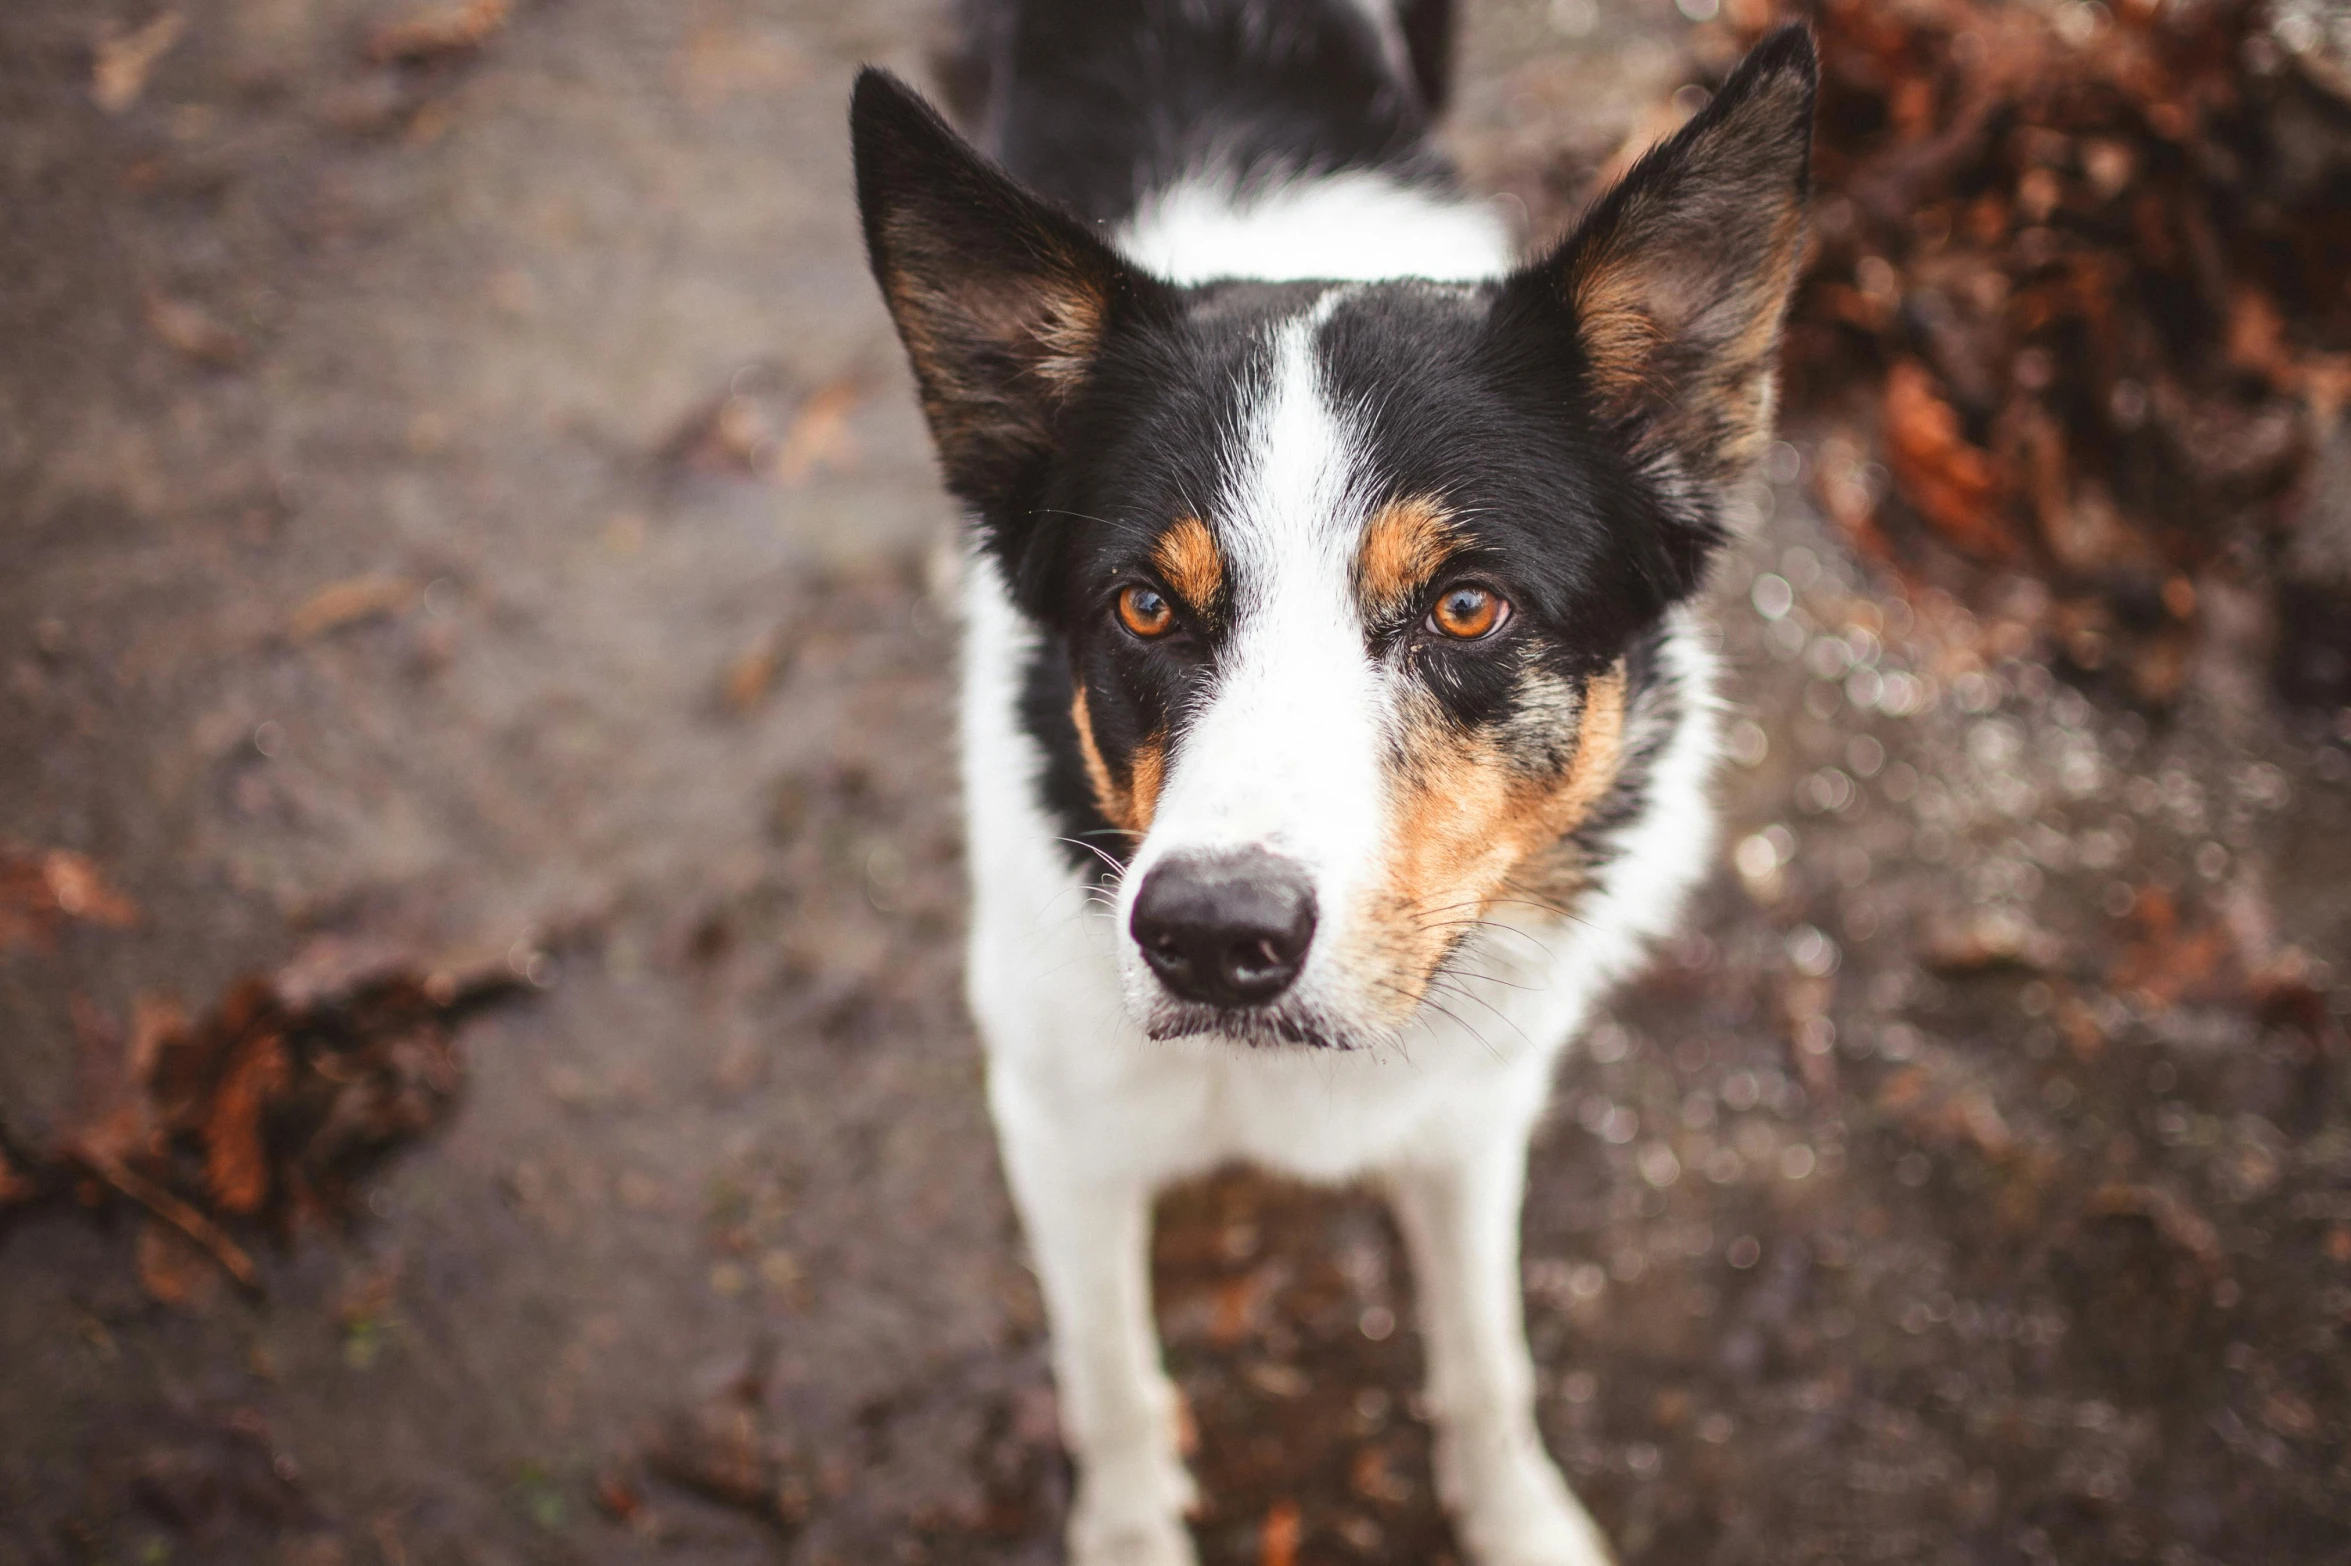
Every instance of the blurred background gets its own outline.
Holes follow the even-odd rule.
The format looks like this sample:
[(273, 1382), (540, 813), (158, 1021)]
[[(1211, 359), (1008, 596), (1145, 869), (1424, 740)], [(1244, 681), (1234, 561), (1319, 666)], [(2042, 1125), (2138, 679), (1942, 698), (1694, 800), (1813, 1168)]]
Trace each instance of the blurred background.
[[(944, 0), (9, 0), (0, 18), (0, 1563), (1052, 1562), (1065, 1494), (1038, 1310), (993, 1156), (959, 984), (945, 503), (854, 233), (843, 112), (860, 61), (938, 83)], [(1531, 1178), (1525, 1272), (1548, 1439), (1629, 1562), (2324, 1562), (2351, 1551), (2351, 268), (2351, 15), (2307, 0), (1851, 0), (1814, 8), (1826, 53), (1815, 260), (1790, 335), (1787, 418), (1709, 600), (1732, 677), (1725, 861), (1681, 938), (1567, 1064)], [(1169, 1197), (1158, 1242), (1161, 1321), (1199, 1433), (1203, 1558), (1219, 1566), (1452, 1561), (1414, 1408), (1410, 1282), (1377, 1204), (1233, 1175)], [(1774, 10), (1758, 0), (1468, 0), (1452, 149), (1540, 237), (1703, 97)]]

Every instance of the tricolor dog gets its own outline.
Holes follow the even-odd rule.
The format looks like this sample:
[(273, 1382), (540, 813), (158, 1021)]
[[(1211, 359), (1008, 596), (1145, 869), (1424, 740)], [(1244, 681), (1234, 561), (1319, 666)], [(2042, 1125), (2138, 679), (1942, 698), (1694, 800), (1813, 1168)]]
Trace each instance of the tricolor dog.
[(1527, 1147), (1559, 1058), (1595, 1003), (1670, 923), (1711, 856), (1712, 668), (1686, 608), (1722, 536), (1722, 493), (1770, 438), (1777, 339), (1800, 254), (1816, 64), (1807, 34), (1788, 29), (1758, 46), (1704, 110), (1607, 193), (1564, 241), (1521, 263), (1493, 210), (1463, 194), (1430, 137), (1451, 50), (1448, 0), (976, 0), (968, 9), (978, 151), (900, 81), (869, 69), (853, 96), (856, 181), (872, 266), (910, 358), (948, 486), (969, 514), (961, 727), (973, 901), (968, 990), (988, 1050), (990, 1104), (1049, 1310), (1063, 1430), (1079, 1474), (1069, 1539), (1078, 1566), (1173, 1566), (1193, 1560), (1177, 1411), (1151, 1320), (1147, 1235), (1155, 1191), (1234, 1159), (1319, 1181), (1375, 1180), (1393, 1199), (1420, 1299), (1439, 1489), (1481, 1566), (1588, 1566), (1609, 1551), (1542, 1448), (1522, 1324), (1517, 1241)]

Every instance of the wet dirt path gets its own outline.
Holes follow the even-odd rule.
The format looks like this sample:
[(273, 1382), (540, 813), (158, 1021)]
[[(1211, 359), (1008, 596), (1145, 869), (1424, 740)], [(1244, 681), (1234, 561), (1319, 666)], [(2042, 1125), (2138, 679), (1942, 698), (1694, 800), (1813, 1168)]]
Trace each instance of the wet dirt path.
[[(850, 224), (841, 100), (860, 59), (922, 71), (929, 4), (520, 4), (478, 46), (370, 63), (405, 7), (348, 0), (242, 0), (195, 8), (119, 112), (92, 102), (94, 43), (153, 22), (147, 8), (22, 1), (0, 13), (0, 334), (0, 840), (84, 855), (139, 913), (0, 950), (0, 1132), (22, 1149), (73, 1121), (93, 1050), (163, 996), (201, 1010), (239, 975), (366, 949), (503, 964), (530, 992), (465, 1027), (463, 1100), (442, 1131), (382, 1169), (350, 1224), (255, 1244), (261, 1297), (174, 1259), (131, 1207), (50, 1204), (0, 1223), (0, 1562), (1051, 1561), (1063, 1488), (1036, 1311), (984, 1122), (954, 943), (961, 909), (935, 547), (947, 514)], [(2344, 1080), (2351, 761), (2331, 716), (2277, 712), (2227, 611), (2167, 722), (2092, 703), (2053, 679), (1998, 601), (1978, 613), (1864, 578), (1815, 514), (1819, 482), (1855, 479), (1799, 429), (1713, 594), (1734, 703), (1725, 864), (1680, 941), (1566, 1070), (1529, 1199), (1527, 1285), (1551, 1442), (1631, 1562), (2323, 1561), (2351, 1546), (2351, 1111)], [(1411, 1398), (1410, 1285), (1376, 1204), (1237, 1177), (1171, 1197), (1160, 1242), (1162, 1321), (1199, 1429), (1213, 1563), (1446, 1560)], [(1680, 20), (1665, 4), (1593, 7), (1475, 7), (1460, 139), (1472, 172), (1515, 167), (1536, 139), (1602, 157), (1673, 82)]]

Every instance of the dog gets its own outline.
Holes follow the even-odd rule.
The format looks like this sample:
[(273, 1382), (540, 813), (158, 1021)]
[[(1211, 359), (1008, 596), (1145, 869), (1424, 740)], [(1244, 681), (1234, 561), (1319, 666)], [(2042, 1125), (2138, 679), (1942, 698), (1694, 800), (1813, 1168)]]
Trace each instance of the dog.
[(1234, 1160), (1321, 1182), (1373, 1180), (1391, 1197), (1417, 1285), (1439, 1494), (1480, 1566), (1592, 1566), (1609, 1549), (1542, 1447), (1523, 1327), (1518, 1237), (1527, 1152), (1557, 1061), (1597, 1000), (1670, 925), (1712, 855), (1713, 665), (1688, 605), (1725, 533), (1723, 497), (1771, 437), (1777, 342), (1802, 251), (1816, 59), (1801, 27), (1763, 40), (1700, 113), (1636, 164), (1561, 241), (1521, 265), (1493, 209), (1466, 196), (1431, 139), (1452, 48), (1449, 0), (973, 0), (966, 11), (977, 149), (900, 80), (868, 68), (852, 94), (856, 190), (873, 272), (909, 358), (947, 487), (967, 512), (960, 728), (973, 902), (968, 979), (1002, 1157), (1047, 1305), (1063, 1435), (1078, 1470), (1067, 1540), (1077, 1566), (1183, 1566), (1192, 1493), (1151, 1313), (1148, 1229), (1156, 1191)]

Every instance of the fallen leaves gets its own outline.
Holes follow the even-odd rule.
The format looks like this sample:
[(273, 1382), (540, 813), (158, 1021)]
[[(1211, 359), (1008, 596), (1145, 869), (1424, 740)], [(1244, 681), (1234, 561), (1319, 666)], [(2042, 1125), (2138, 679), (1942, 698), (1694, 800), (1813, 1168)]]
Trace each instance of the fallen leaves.
[(1301, 1511), (1294, 1501), (1285, 1499), (1275, 1503), (1268, 1511), (1260, 1532), (1259, 1566), (1296, 1566), (1302, 1530)]
[(138, 28), (106, 38), (98, 44), (92, 68), (91, 95), (93, 102), (107, 114), (122, 114), (142, 96), (153, 70), (177, 43), (186, 30), (186, 18), (177, 11), (165, 11)]
[(866, 396), (855, 377), (842, 377), (821, 384), (785, 410), (785, 398), (767, 386), (768, 372), (746, 372), (729, 391), (689, 414), (661, 446), (663, 460), (694, 471), (757, 478), (788, 488), (801, 487), (821, 473), (853, 471), (862, 456), (851, 418)]
[(1970, 1146), (1994, 1163), (2005, 1161), (2017, 1149), (2017, 1139), (1993, 1098), (1983, 1086), (1925, 1066), (1911, 1066), (1887, 1079), (1877, 1093), (1877, 1106), (1921, 1139), (1936, 1144)]
[(2007, 972), (2048, 972), (2057, 969), (2065, 957), (2064, 941), (2010, 910), (1982, 910), (1956, 921), (1931, 923), (1917, 955), (1926, 971), (1946, 978)]
[(849, 425), (849, 415), (861, 398), (855, 384), (838, 380), (815, 390), (800, 407), (783, 437), (772, 469), (777, 480), (788, 487), (798, 487), (820, 470), (844, 471), (856, 465), (859, 450)]
[(2117, 1182), (2098, 1187), (2084, 1207), (2087, 1214), (2094, 1217), (2130, 1216), (2147, 1219), (2165, 1239), (2196, 1262), (2209, 1275), (2217, 1277), (2226, 1271), (2226, 1256), (2215, 1227), (2177, 1193), (2161, 1186)]
[(378, 64), (416, 64), (476, 51), (506, 25), (511, 13), (510, 0), (464, 0), (460, 3), (425, 8), (378, 29), (369, 39), (366, 56)]
[(714, 1397), (676, 1417), (644, 1453), (647, 1467), (658, 1477), (710, 1500), (756, 1514), (788, 1528), (804, 1520), (813, 1495), (806, 1462), (791, 1444), (767, 1430), (763, 1409), (773, 1350), (765, 1345), (755, 1350), (746, 1369)]
[(2172, 896), (2158, 885), (2141, 887), (2133, 900), (2131, 916), (2138, 929), (2137, 936), (2115, 962), (2107, 978), (2108, 987), (2117, 993), (2135, 995), (2143, 1005), (2160, 1009), (2191, 995), (2204, 994), (2236, 959), (2236, 944), (2224, 921), (2187, 925)]
[(195, 304), (150, 291), (144, 305), (145, 320), (158, 339), (173, 350), (197, 362), (221, 369), (233, 368), (244, 362), (249, 350), (246, 339)]
[(1958, 412), (1940, 396), (1931, 373), (1918, 360), (1905, 358), (1896, 362), (1887, 373), (1882, 410), (1883, 437), (1891, 473), (1905, 495), (1933, 525), (1970, 551), (1993, 559), (2008, 559), (2015, 552), (1997, 514), (2002, 485), (1990, 455), (1964, 438)]
[(335, 582), (319, 590), (290, 616), (286, 627), (289, 638), (298, 643), (312, 640), (329, 633), (368, 620), (402, 612), (416, 600), (421, 590), (412, 580), (386, 575), (366, 575)]
[(72, 850), (53, 849), (36, 855), (0, 847), (0, 953), (19, 946), (45, 951), (53, 948), (59, 927), (68, 920), (119, 929), (135, 925), (139, 916), (135, 903), (112, 888), (89, 858)]
[[(141, 1227), (135, 1247), (135, 1258), (140, 1284), (150, 1298), (167, 1305), (189, 1308), (202, 1302), (213, 1291), (224, 1269), (236, 1276), (234, 1268), (216, 1264), (221, 1259), (174, 1225), (159, 1219), (151, 1219)], [(250, 1264), (238, 1250), (238, 1260), (248, 1268)]]
[[(259, 1286), (258, 1268), (228, 1225), (258, 1223), (281, 1235), (349, 1210), (355, 1184), (383, 1155), (436, 1126), (452, 1106), (462, 1078), (452, 1033), (458, 1019), (520, 984), (502, 965), (468, 972), (421, 974), (412, 963), (298, 961), (277, 976), (242, 980), (202, 1020), (191, 1022), (166, 1002), (143, 999), (126, 1034), (85, 1001), (75, 1006), (88, 1083), (81, 1115), (38, 1166), (81, 1178), (84, 1200), (100, 1204), (109, 1190), (144, 1208), (154, 1221), (140, 1239), (139, 1274), (155, 1298), (178, 1304), (198, 1293), (185, 1275), (199, 1253), (246, 1288)], [(26, 1201), (59, 1185), (0, 1165), (0, 1192)]]
[(1736, 28), (1755, 37), (1774, 14), (1809, 14), (1823, 55), (1815, 167), (1817, 255), (1790, 315), (1787, 361), (1790, 406), (1841, 422), (1870, 418), (1888, 482), (1871, 494), (1822, 470), (1823, 505), (1863, 551), (1913, 573), (1931, 569), (1974, 581), (2021, 568), (2051, 583), (2046, 629), (2078, 672), (2110, 671), (2135, 698), (2158, 707), (2178, 698), (2194, 598), (2173, 588), (2297, 525), (2296, 484), (2351, 400), (2351, 298), (2333, 284), (2351, 229), (2339, 192), (2351, 172), (2351, 139), (2312, 129), (2306, 64), (2270, 36), (2272, 9), (2243, 0), (2193, 6), (2019, 7), (1988, 0), (1921, 0), (1901, 6), (1825, 0), (1815, 5), (1743, 7)]
[(786, 648), (779, 629), (771, 628), (756, 636), (728, 665), (722, 684), (722, 698), (727, 708), (738, 715), (747, 714), (757, 707), (767, 694), (784, 666)]
[(18, 1172), (5, 1150), (0, 1148), (0, 1208), (16, 1205), (29, 1200), (37, 1194), (39, 1188), (34, 1182)]

